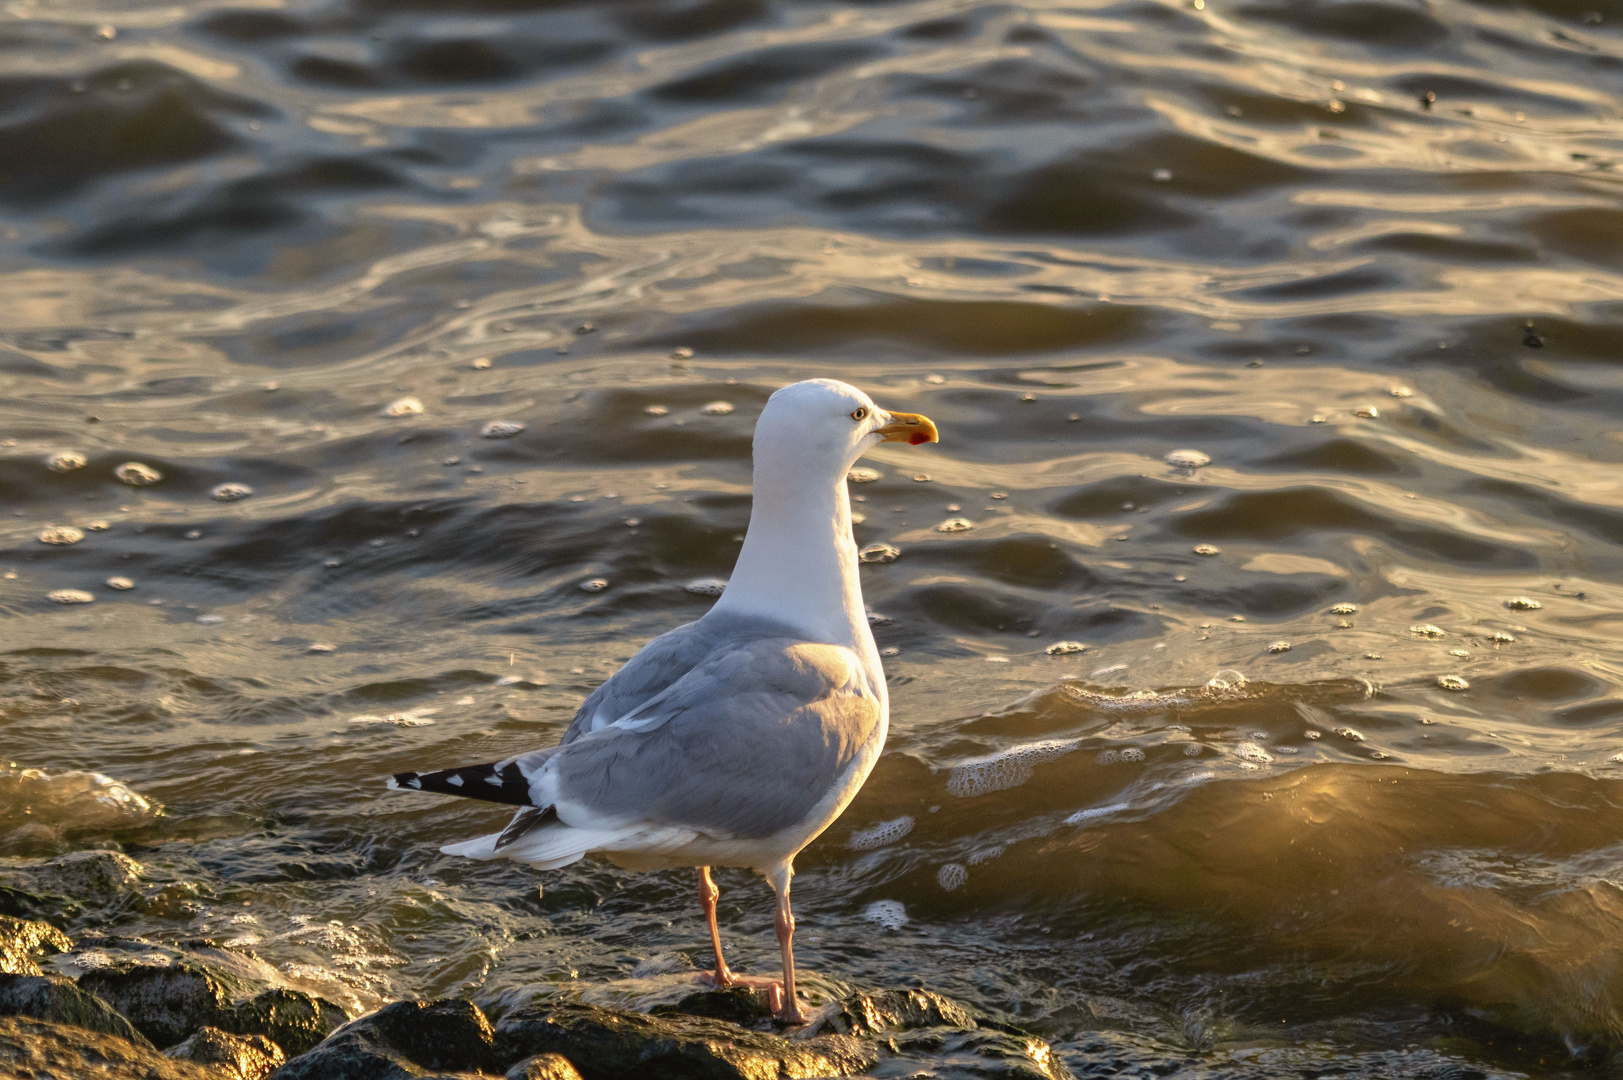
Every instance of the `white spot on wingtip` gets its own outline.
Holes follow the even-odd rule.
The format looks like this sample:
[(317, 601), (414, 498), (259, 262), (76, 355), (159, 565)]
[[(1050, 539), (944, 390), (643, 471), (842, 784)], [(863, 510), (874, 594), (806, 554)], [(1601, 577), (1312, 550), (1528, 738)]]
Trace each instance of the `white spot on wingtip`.
[(420, 779), (414, 777), (406, 782), (406, 785), (414, 789), (421, 789), (421, 784)]
[(463, 778), (456, 775), (447, 777), (447, 783), (453, 786), (459, 787), (463, 786), (464, 782)]
[(503, 786), (504, 780), (498, 775), (484, 777), (485, 782), (494, 786), (499, 787)]

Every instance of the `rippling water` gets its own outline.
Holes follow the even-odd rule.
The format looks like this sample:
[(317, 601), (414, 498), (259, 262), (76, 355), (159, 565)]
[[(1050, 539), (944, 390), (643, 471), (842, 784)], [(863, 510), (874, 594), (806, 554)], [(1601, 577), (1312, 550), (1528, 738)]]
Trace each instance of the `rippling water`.
[[(706, 610), (691, 581), (726, 577), (748, 514), (748, 433), (767, 394), (790, 379), (833, 374), (941, 425), (940, 447), (876, 451), (856, 539), (901, 551), (862, 570), (892, 685), (892, 739), (861, 797), (799, 861), (800, 955), (816, 989), (920, 981), (1045, 1033), (1078, 1075), (1554, 1075), (1604, 1060), (1623, 1044), (1623, 436), (1623, 8), (1616, 0), (1095, 3), (437, 0), (256, 3), (18, 0), (0, 14), (0, 650), (0, 856), (119, 844), (149, 868), (141, 904), (86, 912), (81, 930), (236, 940), (358, 1010), (392, 995), (464, 993), (497, 1009), (538, 987), (635, 1000), (706, 957), (690, 874), (632, 875), (592, 862), (548, 875), (439, 857), (436, 844), (490, 830), (501, 811), (380, 791), (390, 770), (488, 760), (555, 739), (581, 697), (649, 638)], [(721, 873), (723, 932), (743, 971), (776, 966), (768, 889), (746, 872)]]

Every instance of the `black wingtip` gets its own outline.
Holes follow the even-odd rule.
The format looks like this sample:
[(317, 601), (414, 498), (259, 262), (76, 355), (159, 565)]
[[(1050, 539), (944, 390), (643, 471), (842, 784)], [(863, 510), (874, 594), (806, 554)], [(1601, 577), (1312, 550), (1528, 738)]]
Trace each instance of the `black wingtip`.
[(531, 806), (528, 780), (515, 761), (510, 761), (500, 770), (495, 763), (429, 772), (406, 772), (394, 774), (387, 784), (392, 790), (419, 790), (520, 806)]

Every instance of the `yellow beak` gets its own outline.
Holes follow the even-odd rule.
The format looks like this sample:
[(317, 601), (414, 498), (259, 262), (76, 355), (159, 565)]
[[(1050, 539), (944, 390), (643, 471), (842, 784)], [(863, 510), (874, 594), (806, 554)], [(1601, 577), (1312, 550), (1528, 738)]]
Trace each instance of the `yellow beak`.
[(889, 412), (892, 422), (877, 429), (885, 442), (904, 442), (914, 445), (938, 442), (938, 430), (931, 420), (920, 414), (901, 412)]

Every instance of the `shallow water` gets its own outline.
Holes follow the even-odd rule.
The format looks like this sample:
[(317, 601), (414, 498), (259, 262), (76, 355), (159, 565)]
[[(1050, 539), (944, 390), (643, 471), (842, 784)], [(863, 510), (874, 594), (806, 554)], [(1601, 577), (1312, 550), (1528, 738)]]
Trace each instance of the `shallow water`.
[[(901, 551), (862, 569), (893, 689), (890, 746), (857, 802), (799, 861), (797, 950), (815, 992), (918, 981), (1043, 1032), (1077, 1075), (1555, 1075), (1593, 1067), (1623, 1044), (1623, 438), (1623, 8), (1615, 0), (1080, 3), (432, 0), (268, 4), (27, 1), (0, 16), (0, 696), (0, 856), (31, 857), (117, 843), (149, 869), (140, 904), (86, 909), (80, 931), (233, 940), (356, 1009), (402, 994), (468, 994), (497, 1010), (540, 988), (643, 1001), (706, 957), (690, 874), (631, 874), (592, 862), (545, 875), (439, 857), (437, 844), (491, 829), (500, 810), (380, 790), (391, 770), (487, 761), (555, 739), (580, 699), (649, 637), (700, 614), (713, 599), (687, 583), (726, 576), (748, 515), (748, 433), (767, 393), (793, 378), (832, 374), (940, 424), (939, 447), (880, 449), (858, 495), (857, 541)], [(746, 872), (721, 872), (723, 932), (742, 971), (775, 967), (768, 889)], [(115, 477), (128, 461), (161, 474), (149, 485)]]

